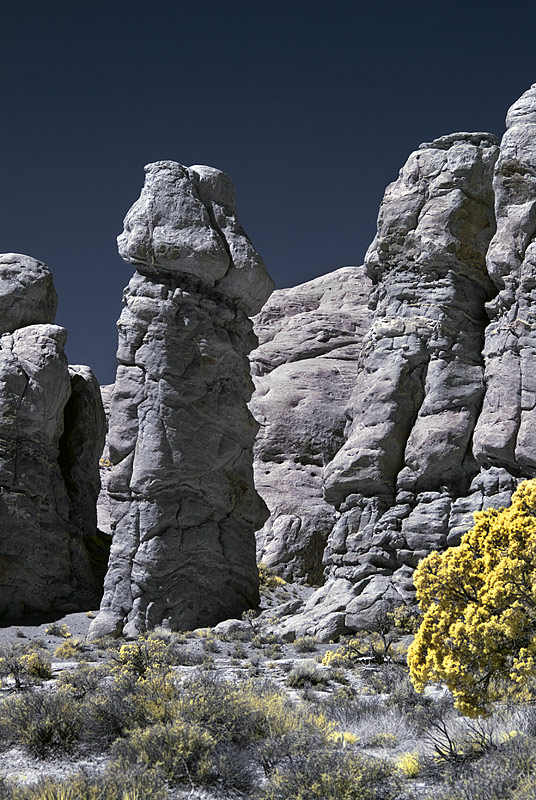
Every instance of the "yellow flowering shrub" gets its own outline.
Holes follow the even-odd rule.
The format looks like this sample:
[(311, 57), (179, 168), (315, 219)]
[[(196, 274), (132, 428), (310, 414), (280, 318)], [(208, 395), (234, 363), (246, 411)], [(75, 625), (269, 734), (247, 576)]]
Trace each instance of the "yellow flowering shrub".
[(489, 509), (475, 514), (475, 525), (463, 537), (460, 545), (443, 553), (433, 552), (419, 564), (414, 576), (418, 599), (423, 616), (421, 625), (408, 651), (408, 662), (413, 683), (420, 692), (428, 681), (443, 681), (455, 696), (457, 708), (466, 716), (486, 715), (490, 702), (502, 695), (505, 686), (522, 688), (536, 668), (536, 480), (522, 482), (514, 494), (510, 508)]
[(404, 775), (409, 778), (414, 778), (418, 777), (421, 771), (421, 764), (419, 754), (415, 752), (408, 752), (401, 756), (397, 760), (397, 766)]
[(259, 579), (261, 588), (264, 587), (270, 589), (274, 589), (286, 585), (286, 581), (275, 573), (272, 569), (262, 562), (257, 565), (259, 574)]

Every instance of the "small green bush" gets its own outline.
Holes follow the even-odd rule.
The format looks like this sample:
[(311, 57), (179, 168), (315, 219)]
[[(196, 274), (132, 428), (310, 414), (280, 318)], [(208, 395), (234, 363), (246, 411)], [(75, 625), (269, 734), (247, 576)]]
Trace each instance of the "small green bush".
[(52, 753), (70, 751), (79, 738), (82, 719), (80, 710), (69, 687), (61, 687), (57, 692), (38, 690), (34, 690), (6, 698), (0, 705), (0, 735), (3, 741), (13, 744), (21, 744), (34, 756), (42, 758)]
[(14, 682), (17, 689), (29, 686), (51, 678), (51, 665), (47, 652), (38, 645), (30, 643), (16, 643), (0, 649), (0, 678), (11, 678)]
[(396, 769), (391, 763), (374, 759), (364, 758), (356, 754), (339, 750), (310, 753), (302, 760), (285, 769), (279, 769), (274, 772), (260, 796), (264, 800), (392, 800), (400, 789), (400, 781), (396, 775)]
[(310, 652), (315, 652), (317, 648), (317, 640), (315, 636), (306, 636), (298, 638), (294, 642), (294, 647), (296, 651), (301, 653)]
[(168, 724), (156, 724), (144, 729), (137, 728), (130, 732), (127, 738), (116, 741), (112, 748), (112, 753), (117, 759), (120, 766), (125, 763), (129, 765), (141, 764), (148, 768), (158, 766), (169, 781), (175, 783), (190, 780), (197, 784), (211, 783), (215, 778), (210, 756), (216, 745), (215, 739), (205, 730), (197, 724), (179, 718)]
[(294, 666), (288, 675), (286, 681), (289, 686), (296, 688), (302, 688), (306, 686), (325, 686), (328, 682), (328, 678), (325, 673), (317, 663), (313, 661), (304, 661)]

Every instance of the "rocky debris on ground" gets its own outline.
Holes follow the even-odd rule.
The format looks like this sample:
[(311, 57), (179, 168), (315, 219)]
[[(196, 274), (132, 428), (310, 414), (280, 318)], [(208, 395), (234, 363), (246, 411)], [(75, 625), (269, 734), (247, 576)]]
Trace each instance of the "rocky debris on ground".
[(249, 315), (258, 312), (274, 288), (261, 260), (237, 220), (233, 184), (223, 172), (206, 166), (185, 167), (170, 160), (148, 165), (141, 196), (128, 213), (118, 242), (120, 255), (137, 269), (124, 294), (124, 307), (119, 322), (118, 370), (110, 402), (107, 453), (111, 468), (107, 480), (113, 541), (100, 613), (90, 629), (93, 637), (112, 632), (132, 636), (161, 625), (177, 629), (190, 629), (239, 615), (257, 602), (258, 592), (254, 531), (262, 525), (268, 513), (253, 484), (252, 449), (258, 427), (247, 407), (253, 388), (247, 356), (256, 343)]
[(323, 579), (322, 559), (328, 536), (335, 522), (336, 510), (323, 499), (322, 482), (323, 466), (328, 463), (343, 444), (346, 419), (345, 407), (356, 381), (357, 365), (363, 337), (371, 320), (367, 304), (371, 284), (362, 267), (345, 267), (294, 288), (275, 291), (254, 320), (254, 329), (260, 344), (250, 355), (255, 390), (249, 407), (260, 425), (255, 444), (254, 474), (256, 487), (270, 509), (270, 517), (257, 535), (258, 560), (275, 569), (285, 579), (320, 584)]
[(25, 255), (4, 254), (0, 258), (0, 482), (1, 489), (0, 518), (0, 619), (13, 619), (28, 613), (55, 609), (73, 610), (97, 603), (102, 590), (92, 553), (104, 550), (96, 529), (95, 503), (98, 491), (98, 457), (104, 441), (104, 420), (97, 383), (88, 367), (68, 367), (64, 349), (67, 331), (54, 323), (57, 300), (51, 273), (43, 263)]

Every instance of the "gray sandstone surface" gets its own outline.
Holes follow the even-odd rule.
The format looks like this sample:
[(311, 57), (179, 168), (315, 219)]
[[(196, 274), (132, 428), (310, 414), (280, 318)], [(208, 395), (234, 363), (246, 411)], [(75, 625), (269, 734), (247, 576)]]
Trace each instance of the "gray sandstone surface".
[(373, 322), (364, 340), (355, 387), (347, 409), (349, 417), (343, 446), (323, 471), (324, 498), (336, 508), (337, 518), (324, 553), (326, 584), (309, 598), (302, 613), (285, 623), (287, 636), (313, 632), (325, 639), (370, 626), (385, 603), (412, 601), (412, 570), (429, 551), (457, 544), (462, 533), (471, 526), (474, 510), (507, 504), (519, 480), (536, 475), (535, 407), (536, 341), (534, 330), (536, 290), (536, 84), (508, 111), (507, 130), (499, 148), (490, 134), (453, 134), (423, 145), (409, 158), (398, 179), (387, 188), (378, 216), (378, 233), (366, 256), (366, 270), (375, 285), (370, 300)]
[(335, 522), (336, 510), (324, 500), (322, 490), (323, 469), (343, 444), (346, 419), (345, 408), (356, 379), (358, 358), (362, 340), (371, 319), (367, 304), (371, 284), (362, 267), (346, 267), (296, 287), (275, 291), (254, 320), (254, 329), (260, 343), (250, 357), (255, 388), (250, 407), (260, 426), (255, 445), (255, 485), (270, 510), (270, 517), (257, 535), (258, 558), (287, 579), (319, 584), (323, 579), (322, 559), (328, 536)]
[(75, 367), (70, 370), (64, 353), (66, 329), (53, 324), (57, 299), (51, 275), (45, 265), (27, 256), (8, 254), (0, 257), (0, 307), (2, 322), (0, 345), (0, 619), (17, 618), (28, 612), (39, 612), (54, 609), (75, 610), (95, 604), (101, 591), (91, 555), (90, 538), (96, 541), (95, 504), (98, 489), (98, 454), (103, 446), (104, 426), (97, 384), (88, 367)]
[(209, 167), (186, 167), (168, 160), (149, 165), (140, 198), (126, 215), (124, 232), (118, 239), (120, 255), (137, 269), (124, 294), (124, 306), (119, 322), (118, 370), (110, 402), (106, 457), (112, 465), (107, 478), (110, 518), (113, 541), (101, 609), (91, 628), (91, 636), (119, 632), (129, 635), (160, 625), (185, 630), (235, 617), (258, 601), (254, 531), (263, 524), (268, 512), (253, 485), (252, 448), (258, 426), (246, 406), (253, 388), (247, 356), (256, 343), (249, 314), (257, 312), (274, 288), (261, 260), (237, 220), (233, 187), (227, 175)]

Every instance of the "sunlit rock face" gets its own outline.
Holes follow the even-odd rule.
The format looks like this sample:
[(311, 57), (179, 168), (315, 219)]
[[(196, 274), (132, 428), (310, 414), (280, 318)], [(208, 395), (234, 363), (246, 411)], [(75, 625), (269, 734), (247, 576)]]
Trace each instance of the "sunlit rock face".
[(473, 452), (473, 435), (485, 395), (484, 341), (487, 323), (486, 305), (497, 291), (486, 269), (486, 250), (495, 231), (493, 175), (499, 152), (495, 138), (488, 134), (459, 133), (423, 145), (409, 157), (397, 180), (387, 188), (379, 213), (378, 233), (366, 256), (366, 271), (374, 286), (369, 300), (373, 321), (364, 339), (356, 371), (354, 389), (347, 406), (348, 421), (344, 444), (323, 471), (324, 499), (334, 507), (337, 516), (324, 553), (326, 584), (309, 601), (304, 613), (288, 625), (296, 631), (315, 631), (322, 639), (370, 626), (382, 605), (389, 601), (402, 602), (411, 598), (413, 568), (425, 554), (455, 542), (461, 530), (470, 525), (473, 512), (502, 490), (503, 473), (487, 469), (483, 478)]
[(98, 459), (104, 442), (104, 416), (97, 382), (88, 367), (68, 367), (64, 346), (67, 335), (65, 329), (54, 324), (57, 300), (51, 273), (45, 265), (28, 256), (16, 254), (4, 254), (0, 259), (0, 619), (18, 618), (29, 612), (87, 609), (97, 604), (102, 590), (93, 556), (100, 548), (96, 527), (95, 504), (99, 486)]
[(323, 497), (323, 469), (343, 444), (346, 419), (345, 408), (355, 383), (357, 364), (363, 338), (370, 324), (370, 312), (367, 305), (371, 284), (362, 267), (346, 267), (293, 288), (276, 290), (253, 321), (259, 344), (250, 357), (255, 388), (250, 407), (260, 426), (255, 445), (255, 485), (270, 510), (270, 517), (257, 535), (258, 558), (287, 580), (319, 584), (323, 582), (323, 558), (328, 536), (335, 523), (337, 512)]
[(119, 241), (119, 254), (137, 269), (124, 294), (124, 306), (119, 322), (118, 370), (110, 402), (107, 448), (109, 509), (113, 542), (100, 613), (92, 625), (91, 636), (114, 632), (130, 635), (162, 625), (174, 629), (189, 629), (237, 616), (259, 601), (254, 531), (262, 525), (268, 513), (253, 484), (252, 449), (258, 426), (246, 406), (253, 388), (247, 355), (256, 343), (249, 315), (257, 313), (274, 288), (261, 260), (237, 220), (233, 185), (224, 173), (206, 166), (185, 167), (169, 160), (148, 165), (141, 195), (127, 215)]

